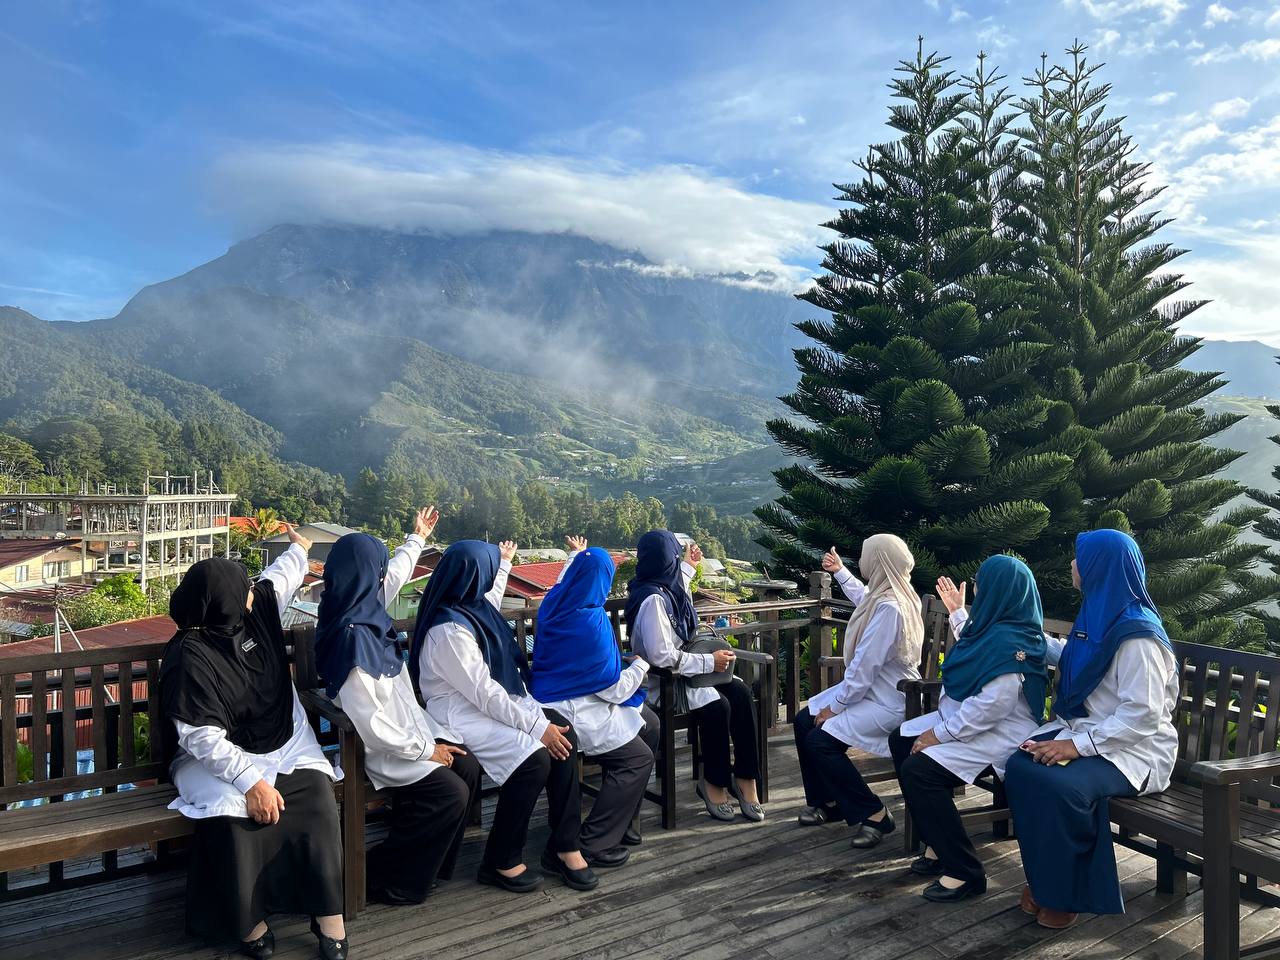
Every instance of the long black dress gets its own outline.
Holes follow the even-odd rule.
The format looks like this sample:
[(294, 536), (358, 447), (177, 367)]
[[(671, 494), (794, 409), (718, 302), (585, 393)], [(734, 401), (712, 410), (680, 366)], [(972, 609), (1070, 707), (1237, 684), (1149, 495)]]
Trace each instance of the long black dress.
[[(231, 758), (193, 758), (177, 754), (177, 727), (168, 731), (166, 757), (187, 807), (206, 811), (196, 823), (187, 887), (187, 926), (191, 933), (213, 939), (243, 938), (272, 912), (332, 916), (342, 912), (342, 853), (339, 820), (329, 775), (315, 767), (325, 762), (309, 726), (299, 720), (274, 587), (268, 578), (252, 584), (240, 564), (215, 558), (194, 565), (172, 596), (170, 610), (180, 629), (166, 648), (161, 669), (161, 701), (168, 721), (218, 729), (241, 753)], [(278, 824), (258, 824), (236, 808), (259, 775), (273, 783), (285, 801)], [(254, 595), (253, 611), (244, 611), (250, 589)]]

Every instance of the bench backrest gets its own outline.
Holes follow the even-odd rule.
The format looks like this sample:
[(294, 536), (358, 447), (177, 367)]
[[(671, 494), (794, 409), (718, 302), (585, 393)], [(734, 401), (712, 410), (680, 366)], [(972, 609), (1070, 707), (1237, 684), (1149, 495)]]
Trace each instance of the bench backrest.
[[(124, 647), (32, 655), (0, 659), (0, 805), (100, 789), (113, 790), (122, 784), (164, 779), (161, 761), (165, 724), (150, 724), (148, 719), (159, 715), (158, 694), (159, 663), (164, 644), (153, 643)], [(93, 750), (93, 772), (78, 773), (77, 749)], [(29, 781), (19, 783), (19, 742), (24, 763), (30, 757)]]

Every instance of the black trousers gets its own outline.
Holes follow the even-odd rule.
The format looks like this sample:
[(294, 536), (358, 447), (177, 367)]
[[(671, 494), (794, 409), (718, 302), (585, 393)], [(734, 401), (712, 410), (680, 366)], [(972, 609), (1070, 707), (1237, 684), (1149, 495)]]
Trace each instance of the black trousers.
[(440, 768), (415, 783), (391, 788), (390, 828), (387, 837), (367, 854), (368, 885), (378, 898), (398, 902), (419, 903), (426, 899), (437, 877), (450, 878), (462, 842), (472, 795), (479, 783), (480, 767), (472, 756), (455, 756), (453, 768)]
[(601, 786), (590, 813), (582, 825), (580, 836), (582, 851), (586, 854), (604, 853), (619, 846), (624, 832), (643, 801), (643, 793), (654, 765), (653, 743), (646, 742), (650, 717), (653, 721), (652, 739), (656, 744), (658, 721), (645, 705), (639, 708), (648, 712), (645, 727), (628, 743), (611, 751), (590, 758), (602, 767)]
[(920, 836), (938, 858), (946, 876), (969, 882), (985, 878), (985, 869), (964, 827), (954, 800), (954, 789), (966, 782), (923, 752), (912, 754), (911, 750), (916, 739), (893, 732), (888, 740), (906, 806)]
[[(546, 849), (556, 853), (580, 850), (581, 802), (577, 765), (577, 741), (572, 729), (565, 735), (575, 745), (565, 760), (553, 760), (546, 748), (540, 748), (527, 758), (508, 778), (500, 789), (493, 823), (490, 830), (483, 857), (485, 865), (498, 870), (514, 868), (523, 862), (530, 820), (539, 795), (545, 787), (549, 804), (548, 821), (551, 832)], [(556, 725), (568, 726), (567, 720), (556, 711), (544, 710), (544, 714)]]
[(838, 806), (842, 815), (850, 826), (856, 826), (884, 807), (883, 802), (868, 786), (856, 766), (847, 756), (848, 745), (817, 727), (807, 706), (796, 715), (793, 730), (807, 804), (812, 807)]
[(759, 758), (755, 712), (750, 689), (741, 679), (735, 677), (732, 682), (715, 688), (720, 696), (717, 700), (690, 711), (691, 719), (698, 729), (706, 782), (727, 789), (733, 776), (743, 780), (759, 779)]

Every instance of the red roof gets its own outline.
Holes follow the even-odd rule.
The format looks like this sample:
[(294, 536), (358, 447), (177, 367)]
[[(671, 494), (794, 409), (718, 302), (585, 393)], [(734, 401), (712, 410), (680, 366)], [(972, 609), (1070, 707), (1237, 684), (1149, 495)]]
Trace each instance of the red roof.
[[(17, 622), (31, 624), (49, 622), (53, 620), (55, 587), (51, 586), (43, 586), (29, 589), (0, 593), (0, 618)], [(67, 583), (58, 585), (56, 589), (59, 597), (65, 600), (90, 592), (95, 588), (94, 584)]]
[[(76, 631), (76, 637), (84, 649), (102, 649), (154, 643), (162, 643), (170, 639), (177, 629), (176, 624), (165, 614)], [(0, 645), (0, 658), (48, 654), (54, 652), (53, 637), (49, 636)], [(64, 636), (63, 650), (73, 650), (77, 647), (70, 636)]]
[[(528, 600), (543, 598), (557, 582), (566, 565), (566, 560), (518, 564), (512, 567), (508, 580), (506, 593)], [(624, 553), (611, 554), (616, 566), (628, 559)]]
[(29, 560), (59, 549), (80, 545), (80, 539), (2, 539), (0, 543), (0, 569)]

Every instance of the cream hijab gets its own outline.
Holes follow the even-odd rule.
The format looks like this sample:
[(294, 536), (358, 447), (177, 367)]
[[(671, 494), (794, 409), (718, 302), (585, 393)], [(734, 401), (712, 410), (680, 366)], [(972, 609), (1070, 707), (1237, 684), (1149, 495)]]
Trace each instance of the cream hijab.
[(858, 644), (880, 602), (897, 599), (901, 614), (901, 630), (893, 651), (893, 658), (909, 664), (918, 664), (921, 655), (924, 633), (920, 599), (911, 586), (910, 574), (914, 566), (914, 559), (907, 544), (898, 536), (890, 534), (876, 534), (863, 541), (859, 569), (867, 588), (865, 596), (850, 618), (844, 637), (843, 657), (846, 665), (851, 662)]

